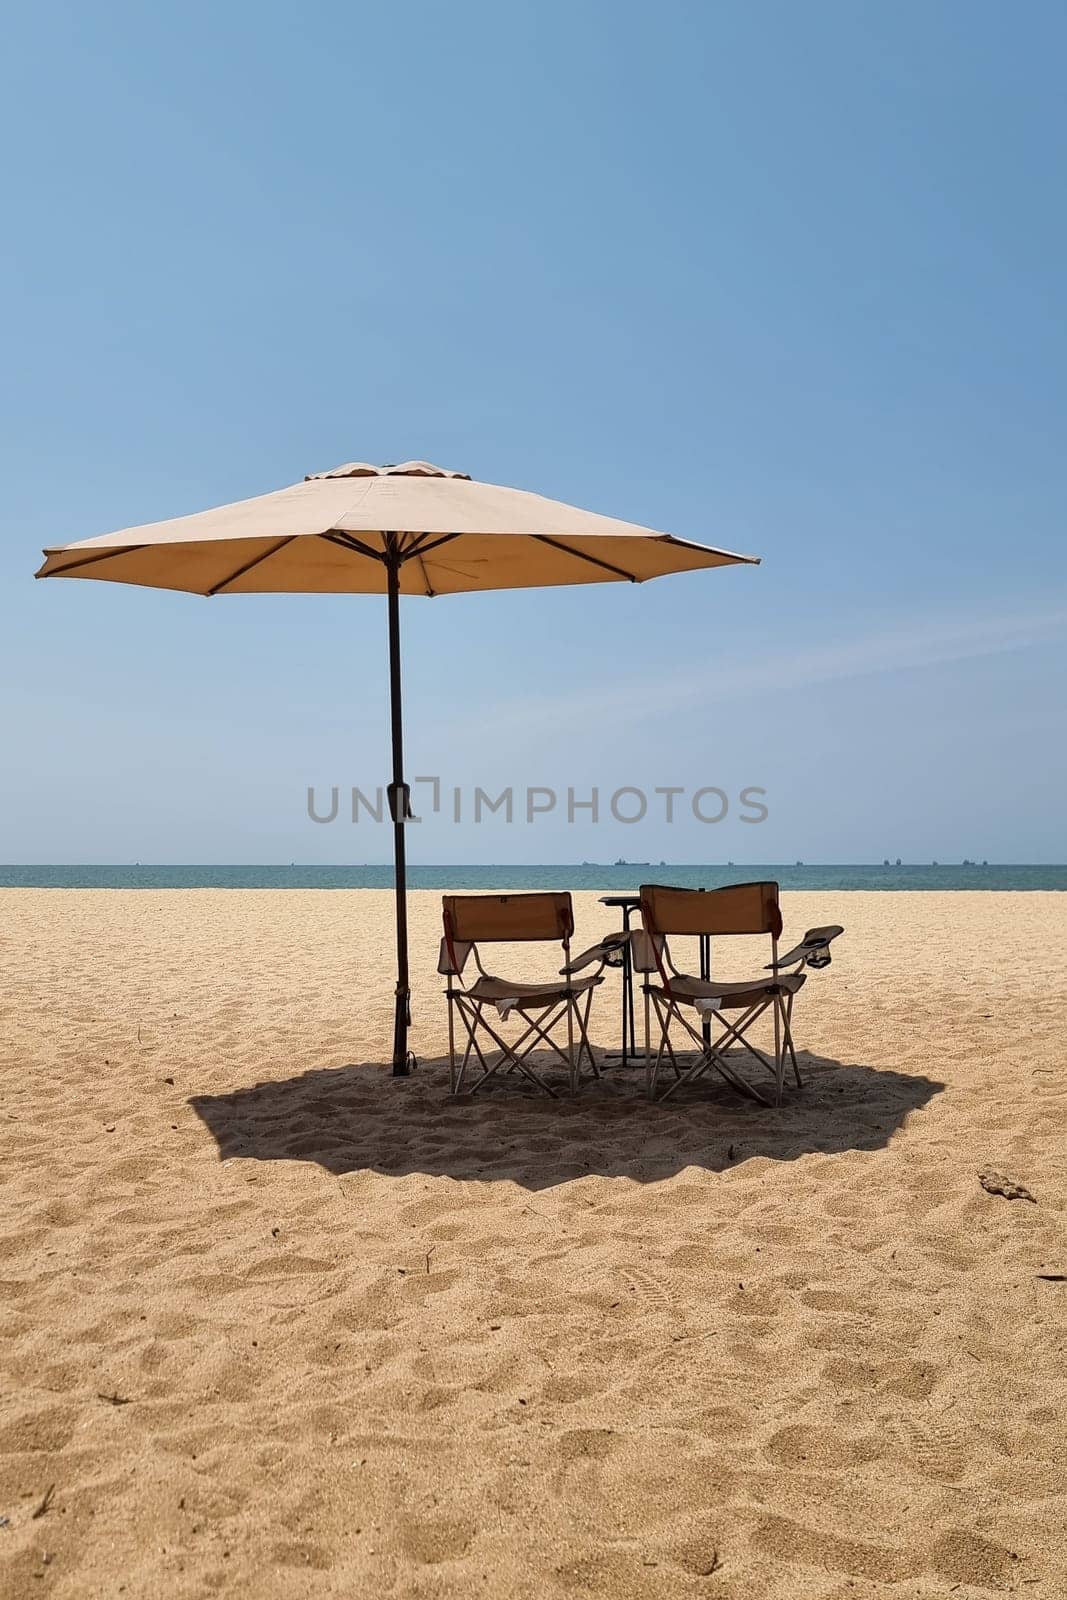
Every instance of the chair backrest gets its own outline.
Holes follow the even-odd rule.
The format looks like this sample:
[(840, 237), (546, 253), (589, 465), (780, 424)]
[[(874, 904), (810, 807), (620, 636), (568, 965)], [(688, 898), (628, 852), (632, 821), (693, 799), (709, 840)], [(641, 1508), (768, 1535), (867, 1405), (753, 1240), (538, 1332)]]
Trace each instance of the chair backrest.
[(645, 930), (650, 936), (768, 934), (777, 940), (782, 930), (778, 883), (769, 881), (733, 885), (706, 890), (643, 884), (640, 889), (640, 907)]
[(442, 900), (445, 937), (452, 942), (503, 942), (549, 940), (568, 941), (573, 933), (574, 924), (571, 894), (564, 891), (494, 895), (445, 895)]

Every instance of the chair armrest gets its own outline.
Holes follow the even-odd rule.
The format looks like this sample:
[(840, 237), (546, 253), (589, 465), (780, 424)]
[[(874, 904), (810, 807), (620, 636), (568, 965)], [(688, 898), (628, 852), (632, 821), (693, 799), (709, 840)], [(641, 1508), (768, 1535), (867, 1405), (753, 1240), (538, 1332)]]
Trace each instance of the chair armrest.
[[(561, 975), (571, 976), (598, 961), (602, 967), (606, 964), (619, 964), (624, 946), (632, 939), (632, 934), (620, 932), (607, 935), (597, 944), (582, 952), (560, 969)], [(612, 963), (612, 957), (617, 957), (619, 961)]]
[(823, 927), (808, 930), (799, 944), (784, 954), (780, 954), (776, 962), (767, 963), (765, 970), (778, 971), (786, 967), (806, 965), (818, 970), (831, 964), (830, 943), (844, 931), (842, 925), (828, 925)]

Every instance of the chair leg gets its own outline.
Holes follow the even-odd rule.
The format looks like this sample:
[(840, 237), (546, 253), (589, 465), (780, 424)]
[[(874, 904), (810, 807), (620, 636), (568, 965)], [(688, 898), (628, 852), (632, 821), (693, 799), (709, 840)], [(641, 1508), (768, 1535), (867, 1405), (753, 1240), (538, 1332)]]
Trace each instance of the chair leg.
[(670, 1035), (670, 1013), (668, 1010), (667, 1019), (667, 1025), (663, 1041), (665, 1053), (669, 1058), (676, 1080), (682, 1076), (682, 1069), (679, 1065)]
[(554, 1053), (570, 1073), (572, 1058), (552, 1037), (552, 1030), (561, 1022), (571, 1002), (564, 1001), (557, 1010), (550, 1006), (542, 1010), (539, 1016), (533, 1018), (526, 1010), (519, 1013), (528, 1024), (526, 1029), (509, 1047), (516, 1065), (536, 1048), (538, 1041)]
[[(723, 1015), (719, 1017), (724, 1031), (720, 1046), (729, 1039), (746, 1051), (775, 1077), (779, 1104), (784, 1090), (785, 1058), (788, 1053), (799, 1088), (802, 1084), (791, 1032), (792, 995), (786, 997), (776, 995), (749, 1008), (734, 1024)], [(774, 1008), (775, 1034), (775, 1054), (773, 1060), (767, 1058), (746, 1036), (749, 1029), (772, 1004)]]
[(567, 1036), (568, 1042), (567, 1051), (569, 1063), (570, 1092), (573, 1097), (577, 1093), (579, 1070), (579, 1063), (575, 1060), (574, 1039), (574, 997), (572, 992), (568, 992), (568, 1000), (566, 1008), (567, 1016)]
[(446, 992), (447, 1000), (448, 1026), (450, 1094), (454, 1096), (456, 1092), (456, 1069), (454, 1015), (454, 1000), (452, 980), (450, 975)]
[(650, 1020), (651, 1002), (649, 985), (647, 979), (643, 987), (644, 1003), (645, 1076), (646, 1080), (646, 1096), (650, 1101), (654, 1094), (652, 1074), (650, 1035)]
[(791, 1020), (794, 996), (791, 992), (786, 998), (784, 1015), (785, 1021), (785, 1037), (792, 1063), (797, 1089), (803, 1088), (803, 1081), (800, 1073), (791, 1030)]
[(702, 1033), (689, 1023), (676, 1003), (672, 1003), (667, 1026), (672, 1016), (676, 1017), (697, 1047), (698, 1053), (696, 1061), (670, 1085), (660, 1099), (665, 1099), (677, 1089), (692, 1082), (706, 1071), (714, 1070), (737, 1092), (766, 1106), (773, 1104), (756, 1086), (740, 1076), (723, 1056), (721, 1048), (731, 1034), (773, 1073), (773, 1066), (742, 1038), (722, 1014), (718, 1013), (718, 1019), (724, 1030), (722, 1038), (713, 1043), (705, 1044)]
[(773, 997), (749, 1008), (736, 1023), (731, 1023), (725, 1014), (720, 1014), (720, 1022), (723, 1029), (723, 1037), (719, 1042), (720, 1046), (725, 1044), (728, 1038), (746, 1051), (773, 1077), (777, 1075), (775, 1061), (769, 1058), (760, 1050), (752, 1044), (746, 1035), (749, 1029), (773, 1003)]
[(660, 1069), (665, 1051), (669, 1051), (677, 1078), (677, 1067), (669, 1040), (670, 1010), (665, 1005), (659, 995), (654, 993), (652, 997), (660, 1030), (660, 1039), (656, 1054), (651, 1066), (651, 1076), (649, 1092), (649, 1098), (655, 1100)]
[(472, 1087), (471, 1094), (495, 1071), (497, 1067), (490, 1067), (481, 1049), (476, 1036), (476, 1029), (479, 1015), (476, 1007), (472, 1006), (470, 1016), (461, 996), (456, 994), (456, 1003), (467, 1034), (467, 1042), (457, 1075), (455, 1093), (459, 1094), (463, 1091), (467, 1069), (472, 1052), (476, 1055), (482, 1069), (482, 1075)]
[[(466, 1071), (472, 1053), (476, 1055), (482, 1070), (481, 1075), (469, 1090), (472, 1095), (492, 1076), (501, 1071), (508, 1073), (517, 1069), (530, 1081), (535, 1083), (549, 1093), (553, 1093), (532, 1069), (527, 1067), (517, 1053), (517, 1046), (523, 1042), (533, 1030), (532, 1025), (521, 1035), (515, 1047), (510, 1046), (493, 1029), (485, 1019), (483, 1002), (469, 1002), (469, 1011), (461, 1002), (459, 1010), (469, 1037), (457, 1078), (457, 1093), (463, 1090)], [(482, 1049), (477, 1036), (479, 1026), (485, 1031), (499, 1050), (499, 1058), (491, 1064)]]
[(594, 991), (589, 989), (583, 1017), (579, 1001), (576, 1006), (576, 1013), (580, 1037), (577, 1060), (580, 1079), (582, 1056), (584, 1052), (592, 1074), (594, 1078), (599, 1079), (602, 1075), (588, 1037), (588, 1028), (591, 1011), (592, 999)]
[[(540, 1043), (552, 1052), (566, 1069), (570, 1080), (580, 1068), (580, 1051), (574, 1051), (574, 1023), (581, 1029), (581, 1018), (577, 1001), (572, 997), (542, 1008), (536, 1017), (524, 1008), (517, 1013), (527, 1025), (524, 1030), (514, 1041), (506, 1042), (487, 1021), (481, 1007), (480, 1024), (502, 1051), (502, 1059), (489, 1070), (494, 1071), (506, 1064), (506, 1071), (517, 1070), (554, 1096), (555, 1092), (525, 1060)], [(565, 1048), (552, 1037), (552, 1033), (567, 1014), (569, 1050)]]
[[(571, 1094), (580, 1088), (583, 1051), (596, 1078), (601, 1075), (590, 1040), (588, 1027), (594, 990), (571, 992), (531, 1012), (534, 1002), (512, 1008), (524, 1025), (515, 1039), (509, 1041), (489, 1022), (486, 1012), (488, 1002), (471, 998), (464, 991), (452, 989), (450, 1000), (449, 1033), (450, 1087), (454, 1096), (465, 1090), (470, 1057), (476, 1054), (482, 1075), (468, 1087), (472, 1095), (492, 1076), (518, 1071), (527, 1081), (555, 1099), (558, 1094), (527, 1058), (542, 1045), (554, 1055), (566, 1070)], [(453, 1004), (457, 1007), (467, 1038), (461, 1061), (456, 1065), (458, 1052)], [(566, 1018), (567, 1043), (552, 1036)], [(492, 1043), (486, 1054), (477, 1036), (482, 1031)], [(493, 1060), (493, 1046), (499, 1054)], [(585, 994), (584, 1012), (581, 995)]]
[(527, 1058), (541, 1045), (554, 1052), (567, 1071), (569, 1081), (572, 1068), (572, 1058), (551, 1036), (551, 1032), (561, 1021), (568, 1005), (564, 1002), (562, 1008), (543, 1007), (535, 1017), (525, 1010), (516, 1013), (527, 1026), (512, 1043), (506, 1043), (499, 1033), (483, 1020), (483, 1025), (509, 1057), (508, 1071), (516, 1070), (555, 1098), (556, 1093)]
[(700, 1034), (691, 1027), (675, 1002), (670, 1002), (666, 1008), (665, 1035), (668, 1039), (671, 1022), (676, 1019), (698, 1046), (699, 1053), (696, 1061), (686, 1070), (680, 1070), (672, 1048), (671, 1057), (675, 1072), (675, 1078), (660, 1098), (664, 1100), (681, 1087), (693, 1081), (712, 1066), (717, 1066), (717, 1052), (703, 1039), (703, 1020)]

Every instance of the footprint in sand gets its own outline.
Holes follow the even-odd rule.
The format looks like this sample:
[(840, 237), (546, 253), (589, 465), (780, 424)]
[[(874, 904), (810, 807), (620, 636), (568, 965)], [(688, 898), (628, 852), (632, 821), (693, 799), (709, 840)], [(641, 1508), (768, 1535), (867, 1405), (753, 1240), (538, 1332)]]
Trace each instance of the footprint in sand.
[(610, 1428), (575, 1429), (559, 1436), (558, 1453), (561, 1460), (566, 1462), (602, 1460), (610, 1454), (615, 1444), (615, 1436)]
[(821, 1380), (832, 1387), (855, 1391), (863, 1391), (874, 1387), (879, 1374), (879, 1369), (873, 1362), (862, 1362), (846, 1357), (833, 1356), (823, 1362), (820, 1371)]
[(952, 1529), (939, 1535), (931, 1550), (932, 1565), (939, 1575), (954, 1586), (968, 1585), (984, 1589), (1003, 1588), (1019, 1558), (1016, 1554), (982, 1537), (968, 1529)]
[(863, 1308), (863, 1302), (859, 1293), (848, 1293), (836, 1290), (828, 1290), (816, 1288), (807, 1288), (800, 1295), (801, 1302), (812, 1309), (831, 1313), (844, 1312), (855, 1314)]
[(887, 1363), (883, 1369), (879, 1385), (886, 1393), (894, 1393), (911, 1400), (926, 1400), (941, 1381), (942, 1373), (938, 1365), (905, 1360)]
[(618, 1274), (625, 1282), (630, 1293), (642, 1304), (657, 1312), (668, 1312), (673, 1310), (676, 1303), (676, 1294), (670, 1285), (663, 1279), (643, 1269), (632, 1267), (620, 1268)]
[(475, 1209), (461, 1201), (450, 1198), (438, 1198), (434, 1197), (413, 1202), (401, 1208), (398, 1213), (398, 1222), (417, 1228), (454, 1220), (460, 1212)]
[(441, 1518), (437, 1519), (413, 1519), (405, 1523), (400, 1532), (399, 1543), (404, 1553), (420, 1564), (431, 1565), (460, 1558), (465, 1554), (475, 1536), (476, 1529), (468, 1523)]
[(955, 1482), (965, 1475), (969, 1458), (968, 1441), (954, 1428), (935, 1419), (924, 1421), (906, 1416), (892, 1420), (887, 1431), (897, 1444), (899, 1453), (905, 1461), (924, 1476), (936, 1481)]
[(328, 1570), (332, 1564), (332, 1556), (324, 1547), (306, 1542), (276, 1543), (272, 1549), (272, 1560), (275, 1566), (322, 1571)]
[(883, 1450), (882, 1441), (875, 1436), (850, 1437), (837, 1430), (796, 1424), (781, 1429), (768, 1440), (763, 1448), (765, 1456), (780, 1465), (796, 1469), (837, 1471), (844, 1467), (860, 1465), (878, 1459)]
[(900, 1551), (859, 1541), (843, 1539), (777, 1516), (767, 1516), (762, 1519), (751, 1536), (750, 1543), (756, 1550), (792, 1564), (799, 1563), (867, 1579), (877, 1584), (898, 1583), (916, 1575), (920, 1569), (919, 1557), (910, 1551)]
[(72, 1438), (78, 1423), (78, 1413), (72, 1406), (45, 1406), (8, 1420), (0, 1429), (0, 1454), (20, 1454), (24, 1452), (43, 1452), (49, 1454), (62, 1450)]

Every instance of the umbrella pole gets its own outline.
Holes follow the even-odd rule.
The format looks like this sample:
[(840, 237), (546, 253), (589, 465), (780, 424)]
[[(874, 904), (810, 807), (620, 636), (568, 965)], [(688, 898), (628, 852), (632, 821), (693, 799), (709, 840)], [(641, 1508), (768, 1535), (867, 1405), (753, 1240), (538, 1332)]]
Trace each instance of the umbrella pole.
[(403, 746), (399, 604), (401, 559), (395, 534), (386, 538), (386, 562), (387, 574), (392, 756), (392, 781), (388, 789), (389, 804), (394, 828), (396, 947), (397, 973), (392, 1068), (393, 1076), (409, 1076), (407, 1032), (410, 1021), (410, 1003), (406, 887), (406, 853), (405, 820), (410, 813), (408, 788), (403, 778)]

